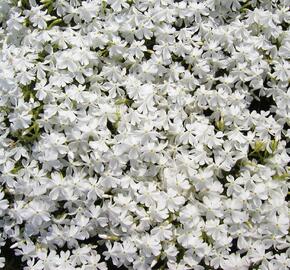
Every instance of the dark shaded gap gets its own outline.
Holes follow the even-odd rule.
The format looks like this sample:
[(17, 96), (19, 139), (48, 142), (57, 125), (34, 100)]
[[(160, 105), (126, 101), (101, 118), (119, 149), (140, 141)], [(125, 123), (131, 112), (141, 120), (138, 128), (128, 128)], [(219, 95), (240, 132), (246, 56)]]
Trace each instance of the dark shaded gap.
[(207, 109), (203, 111), (204, 116), (208, 117), (212, 115), (213, 111), (211, 109)]
[(236, 239), (233, 239), (231, 248), (230, 249), (230, 253), (232, 253), (230, 254), (235, 253), (239, 250), (237, 246), (238, 238), (234, 238)]
[(12, 249), (9, 247), (13, 244), (10, 239), (7, 239), (5, 244), (6, 245), (1, 248), (1, 256), (5, 257), (5, 268), (4, 266), (3, 270), (19, 270), (23, 269), (25, 265), (21, 260), (21, 256), (16, 256), (13, 249)]
[(275, 106), (275, 102), (272, 97), (273, 96), (268, 97), (264, 96), (260, 96), (259, 99), (261, 100), (253, 99), (249, 107), (249, 110), (250, 112), (255, 111), (258, 113), (260, 113), (262, 111), (270, 111), (270, 109), (274, 104)]
[(113, 124), (115, 123), (110, 122), (112, 121), (107, 120), (107, 128), (111, 131), (112, 135), (117, 135), (118, 133), (118, 131), (116, 125)]

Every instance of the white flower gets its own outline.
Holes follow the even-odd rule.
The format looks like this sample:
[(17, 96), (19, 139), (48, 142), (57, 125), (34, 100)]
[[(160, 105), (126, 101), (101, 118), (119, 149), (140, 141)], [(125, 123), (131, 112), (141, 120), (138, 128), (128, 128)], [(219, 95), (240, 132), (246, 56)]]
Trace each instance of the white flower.
[(5, 264), (5, 258), (4, 257), (0, 257), (0, 267), (3, 268), (4, 268)]
[(289, 80), (290, 74), (290, 66), (289, 62), (283, 61), (282, 63), (278, 62), (275, 66), (275, 72), (273, 74), (278, 80), (285, 81)]
[(167, 207), (170, 212), (173, 212), (179, 209), (185, 202), (185, 198), (182, 196), (178, 196), (176, 191), (172, 189), (169, 189), (166, 194), (167, 203)]
[(134, 58), (141, 59), (144, 55), (144, 51), (146, 51), (146, 46), (144, 46), (144, 40), (142, 41), (134, 41), (131, 45), (127, 52), (128, 56), (128, 59), (133, 62), (135, 61)]
[(29, 11), (30, 10), (25, 10), (24, 14), (27, 16), (32, 23), (34, 27), (37, 27), (41, 29), (45, 29), (47, 27), (47, 23), (46, 22), (51, 20), (56, 18), (47, 14), (46, 15), (46, 11), (42, 11), (40, 6), (38, 7), (34, 7)]
[(112, 0), (108, 0), (106, 1), (110, 6), (111, 4), (112, 9), (117, 12), (121, 11), (123, 7), (124, 8), (128, 8), (129, 6), (129, 4), (124, 0), (115, 0), (117, 1)]
[(66, 197), (67, 196), (68, 188), (67, 183), (60, 173), (52, 173), (51, 176), (51, 180), (53, 183), (53, 187), (49, 194), (50, 199), (53, 200), (62, 199)]
[(4, 197), (4, 193), (2, 190), (0, 193), (0, 216), (3, 216), (4, 211), (9, 207), (8, 201), (7, 199), (3, 199)]
[(166, 239), (171, 239), (173, 233), (172, 233), (171, 229), (172, 225), (170, 224), (165, 224), (167, 225), (162, 225), (158, 227), (153, 228), (151, 231), (152, 235), (156, 235), (157, 238), (161, 240), (159, 241), (164, 241)]
[(101, 258), (101, 257), (97, 252), (93, 250), (88, 257), (88, 264), (83, 266), (83, 269), (88, 270), (95, 270), (93, 269), (102, 270), (106, 270), (108, 269), (106, 263), (104, 262), (100, 262)]
[(240, 269), (244, 269), (244, 270), (248, 269), (249, 265), (250, 265), (246, 257), (241, 258), (240, 255), (232, 254), (227, 257), (221, 262), (221, 267), (226, 270), (233, 270), (238, 268)]
[(142, 253), (145, 257), (158, 256), (161, 250), (161, 246), (160, 241), (156, 236), (152, 236), (148, 234), (146, 234), (139, 239), (138, 238), (136, 245), (140, 248)]
[(32, 116), (31, 109), (32, 109), (30, 105), (22, 100), (20, 99), (15, 107), (14, 112), (9, 115), (9, 121), (11, 122), (11, 126), (13, 130), (24, 129), (28, 128), (31, 122)]
[(23, 209), (22, 210), (21, 216), (24, 220), (28, 221), (34, 226), (40, 226), (43, 222), (47, 222), (50, 221), (50, 217), (49, 213), (50, 207), (48, 203), (47, 202), (39, 201), (38, 201), (35, 200), (30, 203)]
[(53, 161), (57, 160), (59, 155), (63, 155), (68, 152), (67, 151), (67, 146), (63, 144), (65, 144), (67, 139), (66, 138), (62, 133), (51, 133), (42, 138), (43, 141), (46, 141), (46, 145), (40, 145), (39, 143), (39, 147), (43, 146), (43, 155), (42, 160), (45, 161)]
[(209, 197), (205, 196), (203, 199), (204, 205), (201, 206), (203, 207), (207, 218), (210, 219), (216, 217), (222, 217), (223, 215), (223, 206), (221, 201), (219, 197), (212, 197), (214, 196)]

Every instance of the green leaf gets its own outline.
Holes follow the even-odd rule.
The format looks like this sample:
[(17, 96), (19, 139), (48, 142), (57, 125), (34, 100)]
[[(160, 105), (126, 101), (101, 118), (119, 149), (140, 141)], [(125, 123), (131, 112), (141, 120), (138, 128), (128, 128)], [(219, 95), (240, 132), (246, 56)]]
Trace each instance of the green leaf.
[(63, 22), (64, 21), (60, 18), (56, 19), (49, 24), (47, 28), (47, 30), (51, 29), (52, 27)]

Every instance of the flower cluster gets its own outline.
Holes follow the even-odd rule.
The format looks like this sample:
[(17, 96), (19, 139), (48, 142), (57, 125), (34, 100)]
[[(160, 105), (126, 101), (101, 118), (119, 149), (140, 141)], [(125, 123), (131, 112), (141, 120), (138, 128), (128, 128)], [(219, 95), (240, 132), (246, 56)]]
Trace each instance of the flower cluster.
[(158, 269), (181, 270), (223, 269), (228, 270), (242, 269), (285, 270), (290, 268), (289, 204), (290, 154), (290, 17), (290, 0), (84, 0), (1, 0), (0, 5), (0, 165), (0, 267), (10, 264), (8, 253), (20, 258), (19, 269), (30, 270), (103, 270), (118, 267), (140, 270)]

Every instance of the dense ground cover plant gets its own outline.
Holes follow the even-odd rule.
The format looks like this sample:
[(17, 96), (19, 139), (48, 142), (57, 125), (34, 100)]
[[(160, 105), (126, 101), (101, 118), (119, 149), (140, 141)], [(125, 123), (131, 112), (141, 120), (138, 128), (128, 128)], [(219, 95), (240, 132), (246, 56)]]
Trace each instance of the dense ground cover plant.
[(66, 269), (103, 270), (121, 266), (125, 269), (198, 269), (270, 269), (285, 270), (290, 268), (289, 206), (290, 76), (290, 1), (246, 0), (202, 0), (198, 1), (146, 0), (0, 0), (0, 180), (2, 188), (0, 192), (0, 269), (62, 270)]

